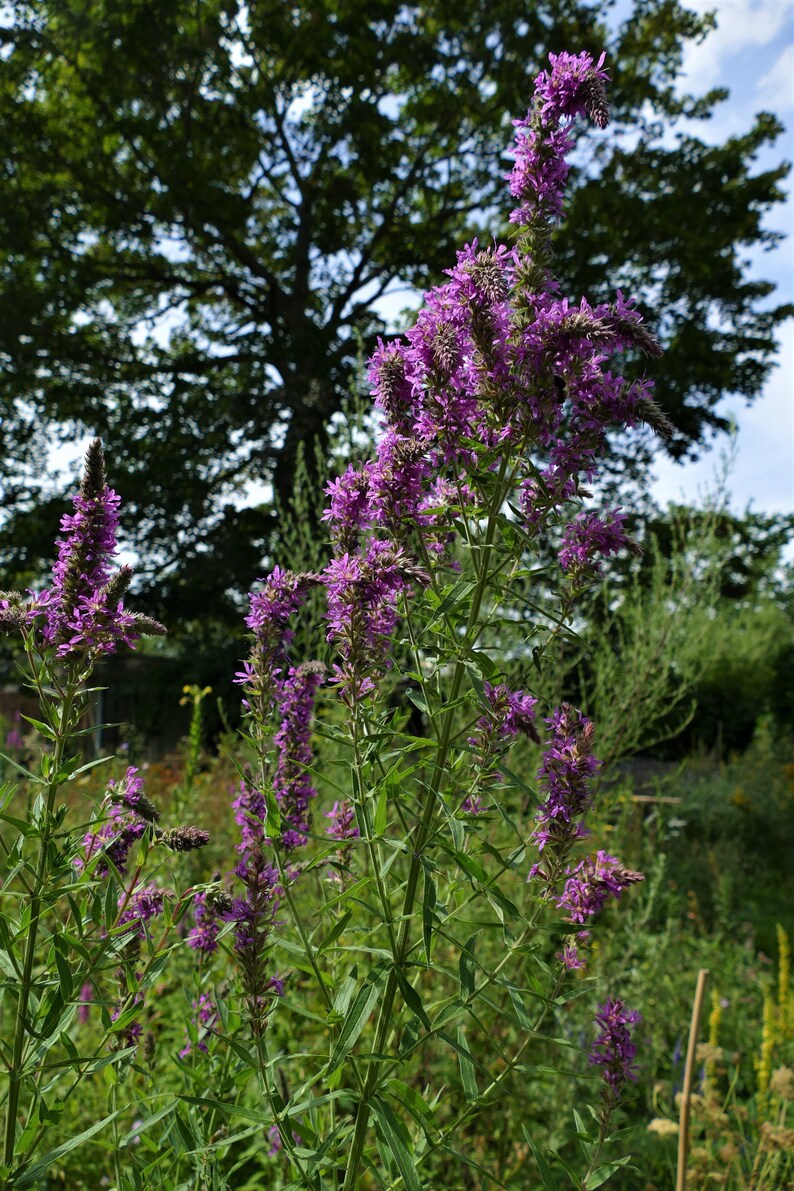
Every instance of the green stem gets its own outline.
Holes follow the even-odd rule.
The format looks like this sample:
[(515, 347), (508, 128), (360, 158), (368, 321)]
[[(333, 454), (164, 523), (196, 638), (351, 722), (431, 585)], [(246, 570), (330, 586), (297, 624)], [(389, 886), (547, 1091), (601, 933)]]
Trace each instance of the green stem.
[[(415, 831), (415, 839), (409, 849), (412, 856), (404, 897), (400, 928), (394, 962), (389, 974), (377, 1023), (374, 1050), (377, 1055), (383, 1053), (390, 1027), (394, 1002), (398, 985), (397, 970), (403, 966), (408, 952), (411, 918), (421, 870), (421, 859), (428, 839), (449, 754), (456, 703), (460, 693), (465, 672), (465, 658), (459, 657), (456, 663), (449, 700), (449, 707), (445, 714), (432, 779), (425, 789), (420, 821)], [(496, 531), (496, 516), (504, 500), (504, 481), (507, 468), (506, 455), (501, 462), (494, 505), (490, 512), (483, 549), (483, 554), (468, 619), (463, 648), (465, 654), (473, 647), (478, 635), (478, 624), (489, 571), (489, 562)], [(373, 1063), (369, 1068), (358, 1107), (343, 1191), (355, 1191), (369, 1122), (371, 1098), (379, 1078), (377, 1064)]]
[[(291, 889), (291, 884), (285, 871), (279, 847), (275, 847), (274, 851), (282, 887), (289, 907), (292, 918), (300, 937), (303, 948), (311, 967), (327, 1011), (330, 1012), (333, 1007), (333, 1000), (330, 994), (321, 970), (317, 962), (313, 947), (309, 938), (302, 918), (295, 904)], [(363, 1088), (363, 1081), (358, 1070), (358, 1065), (351, 1061), (352, 1069), (359, 1089)]]
[[(507, 1077), (514, 1071), (530, 1044), (536, 1036), (549, 1012), (550, 1007), (559, 993), (563, 980), (563, 973), (559, 973), (553, 992), (531, 1029), (527, 1033), (520, 1046), (503, 1070), (491, 1082), (478, 1098), (478, 1102), (468, 1106), (448, 1125), (416, 1160), (417, 1167), (429, 1157), (457, 1131), (479, 1115), (493, 1100), (495, 1096), (501, 1089)], [(389, 1185), (389, 1191), (395, 1191), (402, 1181), (398, 1178)]]
[[(4, 1163), (10, 1170), (14, 1160), (17, 1118), (23, 1078), (23, 1057), (27, 1035), (27, 1017), (31, 993), (44, 889), (48, 879), (48, 864), (54, 803), (59, 783), (54, 779), (48, 784), (45, 813), (40, 827), (38, 859), (30, 900), (30, 917), (19, 990), (10, 1068), (4, 1144)], [(56, 780), (61, 767), (70, 727), (75, 692), (72, 687), (67, 692), (61, 707), (61, 714), (51, 761), (51, 773)]]

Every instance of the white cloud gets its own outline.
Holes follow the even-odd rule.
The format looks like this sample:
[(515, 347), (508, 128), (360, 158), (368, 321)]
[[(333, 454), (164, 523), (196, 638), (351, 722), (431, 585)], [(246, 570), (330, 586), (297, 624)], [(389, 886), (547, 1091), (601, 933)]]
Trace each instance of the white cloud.
[(794, 20), (794, 7), (789, 0), (716, 0), (690, 0), (688, 7), (700, 14), (716, 10), (717, 28), (700, 44), (690, 44), (685, 48), (683, 66), (693, 91), (700, 92), (708, 88), (725, 82), (729, 72), (726, 68), (727, 59), (749, 48), (768, 47)]
[(768, 73), (757, 83), (757, 91), (760, 101), (768, 108), (781, 112), (794, 109), (794, 41), (791, 41), (782, 51)]

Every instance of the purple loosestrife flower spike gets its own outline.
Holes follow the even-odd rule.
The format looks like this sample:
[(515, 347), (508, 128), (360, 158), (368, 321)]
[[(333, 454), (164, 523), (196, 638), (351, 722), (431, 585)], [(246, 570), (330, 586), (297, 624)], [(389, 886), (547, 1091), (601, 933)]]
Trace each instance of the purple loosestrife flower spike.
[(309, 573), (298, 574), (275, 567), (260, 589), (249, 595), (249, 612), (245, 619), (246, 624), (253, 634), (254, 640), (249, 657), (243, 664), (243, 669), (236, 674), (234, 681), (245, 689), (248, 707), (251, 700), (256, 702), (262, 715), (269, 712), (276, 691), (277, 681), (286, 662), (288, 646), (294, 634), (288, 627), (290, 616), (303, 605), (311, 587), (317, 583), (317, 577)]
[(323, 573), (328, 599), (328, 640), (336, 643), (341, 655), (341, 663), (334, 666), (333, 675), (343, 701), (347, 703), (358, 701), (375, 689), (374, 678), (391, 664), (387, 652), (389, 640), (397, 622), (397, 602), (401, 594), (410, 592), (416, 582), (427, 582), (427, 574), (414, 563), (401, 547), (387, 541), (370, 539), (361, 555), (344, 554), (333, 559)]
[(175, 852), (189, 852), (205, 846), (209, 843), (210, 836), (208, 832), (192, 825), (185, 825), (158, 833), (157, 841)]
[[(329, 838), (339, 841), (341, 845), (336, 854), (339, 865), (343, 868), (349, 868), (352, 852), (352, 841), (360, 837), (360, 832), (355, 820), (355, 813), (352, 805), (347, 799), (341, 802), (337, 801), (325, 817), (330, 820), (326, 833)], [(330, 874), (334, 880), (339, 880), (339, 874), (331, 869)]]
[(250, 777), (240, 780), (238, 795), (232, 804), (235, 814), (235, 819), (241, 831), (241, 840), (237, 850), (244, 855), (262, 846), (265, 841), (264, 826), (267, 816), (267, 808), (264, 794), (255, 787)]
[[(489, 713), (480, 717), (475, 726), (475, 734), (467, 739), (475, 752), (475, 763), (478, 771), (477, 782), (483, 784), (491, 783), (497, 776), (497, 766), (499, 759), (508, 749), (513, 738), (520, 733), (539, 743), (539, 739), (534, 722), (534, 709), (538, 700), (520, 690), (513, 692), (504, 684), (495, 686), (485, 681), (483, 690), (485, 701), (489, 707)], [(473, 790), (463, 801), (462, 809), (468, 813), (476, 815), (482, 812), (482, 803), (478, 794)]]
[(277, 869), (266, 861), (261, 850), (257, 848), (247, 854), (234, 871), (245, 887), (245, 896), (233, 899), (231, 907), (222, 917), (235, 923), (235, 936), (234, 949), (240, 966), (250, 1024), (255, 1037), (261, 1036), (265, 1029), (273, 997), (283, 994), (283, 985), (277, 976), (269, 975), (268, 942), (278, 909), (282, 892)]
[[(133, 932), (133, 938), (127, 943), (123, 955), (124, 966), (119, 967), (116, 974), (120, 988), (119, 1000), (110, 1017), (114, 1021), (130, 1008), (130, 1001), (128, 973), (136, 964), (140, 954), (140, 944), (147, 934), (147, 924), (163, 912), (166, 898), (173, 897), (171, 893), (151, 884), (136, 888), (128, 898), (124, 894), (119, 900), (119, 907), (124, 907), (118, 919), (118, 924)], [(138, 1020), (131, 1020), (121, 1032), (119, 1040), (123, 1046), (137, 1045), (142, 1033), (142, 1026)], [(131, 1004), (137, 1008), (143, 1008), (144, 1000), (141, 991), (134, 991)], [(133, 982), (140, 982), (140, 974), (132, 970)]]
[(571, 921), (582, 925), (602, 910), (610, 897), (618, 901), (625, 889), (644, 880), (643, 874), (625, 868), (619, 860), (599, 850), (595, 858), (587, 857), (573, 868), (568, 868), (566, 874), (567, 878), (562, 895), (557, 900), (558, 908), (567, 910)]
[(559, 127), (562, 121), (587, 114), (599, 128), (604, 128), (608, 120), (605, 85), (608, 76), (603, 68), (604, 54), (595, 64), (589, 53), (574, 55), (550, 54), (551, 71), (538, 74), (535, 90), (536, 103), (525, 118), (513, 122), (519, 130), (515, 145), (515, 164), (508, 178), (512, 195), (523, 202), (511, 215), (511, 221), (525, 225), (537, 220), (554, 221), (561, 215), (563, 192), (569, 170), (565, 157), (574, 144), (565, 129)]
[(88, 448), (81, 485), (74, 499), (74, 513), (64, 515), (60, 524), (63, 536), (58, 545), (58, 559), (53, 567), (53, 586), (32, 599), (27, 610), (28, 624), (40, 625), (44, 643), (56, 646), (56, 656), (62, 660), (89, 655), (114, 652), (119, 642), (132, 646), (142, 633), (159, 635), (166, 631), (157, 622), (125, 612), (123, 598), (132, 577), (132, 570), (126, 566), (113, 573), (120, 498), (106, 483), (104, 458), (100, 440), (95, 439)]
[(139, 817), (149, 822), (156, 822), (159, 818), (159, 813), (144, 791), (144, 781), (136, 767), (128, 767), (123, 779), (118, 783), (113, 779), (108, 780), (107, 792), (111, 802), (132, 812)]
[(121, 874), (125, 872), (129, 852), (135, 842), (142, 837), (147, 827), (146, 821), (116, 805), (110, 805), (107, 817), (96, 831), (87, 833), (83, 839), (84, 855), (75, 859), (75, 867), (81, 868), (96, 856), (100, 855), (96, 868), (96, 874), (101, 877), (107, 876), (110, 870), (105, 860), (106, 857)]
[[(205, 1039), (210, 1030), (214, 1027), (219, 1018), (218, 1010), (215, 1001), (209, 993), (201, 993), (197, 1001), (193, 1001), (192, 1005), (194, 1026), (197, 1036), (196, 1049), (203, 1053), (208, 1053), (208, 1046)], [(179, 1052), (180, 1058), (186, 1058), (193, 1050), (189, 1034), (186, 1030), (187, 1035), (185, 1045)]]
[(558, 558), (562, 569), (571, 573), (579, 581), (600, 576), (602, 568), (596, 556), (608, 557), (627, 547), (635, 554), (640, 554), (640, 549), (624, 531), (624, 516), (618, 508), (601, 517), (592, 513), (582, 513), (566, 527)]
[(636, 1046), (631, 1037), (631, 1028), (643, 1019), (637, 1011), (627, 1010), (622, 1000), (610, 997), (596, 1014), (595, 1019), (600, 1031), (589, 1058), (591, 1065), (601, 1066), (604, 1083), (603, 1098), (605, 1112), (609, 1113), (620, 1100), (623, 1087), (627, 1081), (637, 1081), (637, 1070), (634, 1064)]
[(277, 698), (280, 726), (273, 739), (278, 757), (273, 786), (282, 814), (281, 845), (288, 850), (305, 845), (310, 824), (310, 805), (317, 794), (306, 770), (313, 762), (313, 754), (310, 743), (312, 718), (316, 693), (323, 680), (324, 665), (310, 662), (289, 670), (287, 678), (280, 684)]
[(220, 905), (208, 893), (200, 892), (194, 896), (192, 906), (194, 925), (188, 934), (186, 941), (190, 947), (204, 955), (211, 955), (217, 950), (221, 916), (232, 909), (232, 900), (224, 895)]
[[(592, 752), (594, 733), (593, 723), (569, 705), (564, 704), (545, 721), (553, 733), (547, 743), (537, 778), (547, 796), (537, 812), (537, 825), (533, 837), (542, 853), (548, 848), (556, 862), (564, 859), (575, 840), (587, 835), (582, 819), (592, 803), (590, 780), (600, 764)], [(537, 865), (530, 876), (540, 871)]]
[[(162, 914), (166, 898), (172, 896), (167, 892), (152, 884), (135, 889), (118, 919), (118, 925), (130, 925), (142, 936), (145, 932), (145, 925), (153, 918)], [(118, 903), (122, 905), (124, 900), (123, 896)]]

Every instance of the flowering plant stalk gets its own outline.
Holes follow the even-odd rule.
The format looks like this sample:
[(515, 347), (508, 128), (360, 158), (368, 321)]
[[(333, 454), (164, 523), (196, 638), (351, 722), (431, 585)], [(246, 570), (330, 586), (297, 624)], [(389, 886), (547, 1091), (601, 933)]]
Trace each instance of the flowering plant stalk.
[[(465, 246), (445, 283), (430, 292), (406, 339), (379, 344), (369, 372), (382, 425), (375, 457), (329, 484), (327, 514), (334, 554), (322, 572), (302, 575), (276, 569), (250, 599), (251, 651), (236, 679), (243, 689), (251, 767), (242, 769), (236, 809), (242, 850), (228, 908), (256, 1068), (293, 1187), (438, 1186), (438, 1161), (490, 1173), (457, 1139), (510, 1088), (545, 1028), (558, 1035), (567, 1002), (582, 991), (590, 928), (604, 906), (642, 878), (603, 850), (585, 854), (596, 754), (596, 727), (572, 706), (541, 709), (527, 685), (554, 637), (571, 632), (578, 597), (600, 572), (600, 559), (633, 546), (620, 508), (598, 512), (586, 505), (610, 429), (646, 424), (664, 433), (669, 429), (646, 380), (627, 381), (605, 367), (611, 355), (658, 355), (658, 344), (622, 293), (610, 304), (570, 303), (553, 275), (552, 230), (561, 213), (573, 120), (586, 115), (602, 130), (607, 122), (604, 62), (585, 53), (552, 55), (527, 118), (518, 120), (512, 173), (514, 243)], [(639, 1016), (613, 997), (602, 1007), (593, 1060), (606, 1082), (586, 1174), (567, 1173), (593, 1188), (607, 1177), (600, 1159), (625, 1080), (633, 1077), (631, 1029)], [(289, 656), (294, 624), (309, 591), (319, 584), (326, 593), (329, 652), (326, 665), (298, 664)], [(298, 1022), (304, 993), (297, 981), (313, 983), (327, 1017), (328, 1054), (268, 1041), (279, 1021)], [(540, 583), (532, 562), (548, 539), (557, 543), (560, 574), (556, 597), (519, 610), (511, 602), (516, 582)], [(515, 776), (508, 753), (522, 739), (542, 752), (536, 788)], [(336, 781), (312, 754), (311, 721), (318, 698), (323, 749), (344, 756)], [(461, 1084), (452, 1092), (433, 1082), (433, 1063), (444, 1050), (456, 1056)], [(500, 647), (500, 624), (508, 620), (526, 627), (520, 657), (506, 658)], [(320, 785), (333, 790), (326, 834), (311, 809)], [(515, 812), (515, 792), (537, 804), (526, 822)], [(325, 891), (323, 904), (306, 904), (312, 876)], [(301, 978), (278, 971), (276, 963), (295, 958)]]
[(23, 717), (41, 739), (39, 772), (8, 756), (6, 760), (37, 795), (29, 817), (21, 818), (15, 804), (16, 787), (9, 783), (0, 790), (0, 842), (5, 861), (1, 944), (6, 1005), (11, 1007), (13, 1028), (1, 1051), (5, 1075), (5, 1123), (0, 1188), (35, 1186), (52, 1161), (116, 1120), (118, 1108), (70, 1142), (42, 1155), (38, 1151), (74, 1093), (99, 1070), (114, 1087), (134, 1059), (142, 1028), (140, 1018), (144, 998), (171, 947), (170, 933), (192, 901), (173, 892), (167, 857), (204, 846), (209, 834), (192, 825), (164, 828), (137, 769), (129, 767), (120, 779), (107, 779), (104, 795), (87, 824), (80, 824), (75, 783), (104, 759), (83, 761), (78, 745), (97, 731), (87, 715), (97, 689), (90, 685), (98, 660), (122, 647), (133, 647), (141, 635), (164, 633), (161, 624), (126, 610), (123, 599), (133, 573), (127, 567), (113, 571), (119, 498), (107, 485), (101, 443), (91, 443), (73, 513), (64, 517), (51, 586), (37, 594), (8, 592), (0, 597), (0, 627), (20, 636), (25, 659), (20, 668), (25, 684), (38, 696), (40, 719)]

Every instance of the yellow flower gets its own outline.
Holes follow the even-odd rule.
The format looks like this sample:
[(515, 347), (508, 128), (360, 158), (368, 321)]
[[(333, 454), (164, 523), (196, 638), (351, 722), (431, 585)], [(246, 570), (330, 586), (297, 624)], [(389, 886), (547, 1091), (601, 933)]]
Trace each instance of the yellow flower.
[(772, 1066), (772, 1059), (776, 1036), (775, 1004), (771, 988), (767, 986), (764, 997), (762, 1037), (760, 1052), (756, 1060), (757, 1084), (757, 1105), (759, 1118), (765, 1119), (768, 1111), (768, 1092), (770, 1083)]
[(790, 1008), (791, 962), (791, 950), (790, 943), (787, 933), (781, 925), (777, 924), (777, 938), (779, 957), (778, 982), (778, 1019), (779, 1039), (784, 1042), (789, 1036), (792, 1024)]

